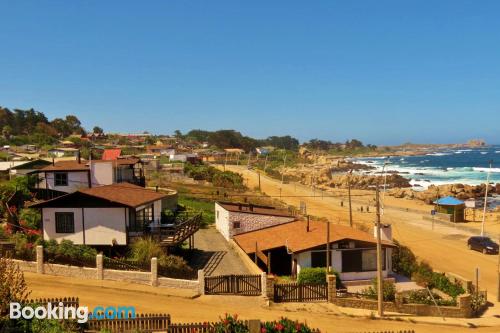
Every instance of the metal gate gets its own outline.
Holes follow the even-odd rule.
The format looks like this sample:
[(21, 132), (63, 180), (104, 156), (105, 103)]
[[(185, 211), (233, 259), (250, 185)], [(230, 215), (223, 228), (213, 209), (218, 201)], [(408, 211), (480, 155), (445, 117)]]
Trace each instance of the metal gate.
[(262, 288), (260, 275), (223, 275), (221, 276), (205, 277), (205, 294), (219, 295), (222, 294), (242, 295), (249, 296), (256, 296), (261, 295)]

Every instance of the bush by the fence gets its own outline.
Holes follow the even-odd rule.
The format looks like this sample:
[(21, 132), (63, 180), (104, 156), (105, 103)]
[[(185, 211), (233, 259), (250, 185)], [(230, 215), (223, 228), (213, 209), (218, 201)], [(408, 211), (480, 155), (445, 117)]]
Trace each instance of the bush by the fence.
[(404, 300), (405, 302), (411, 304), (420, 304), (435, 305), (434, 301), (440, 306), (456, 306), (457, 304), (456, 299), (451, 299), (449, 300), (443, 299), (438, 295), (434, 293), (430, 295), (428, 290), (414, 290), (409, 292), (408, 296)]
[[(327, 273), (325, 268), (318, 267), (314, 268), (305, 267), (300, 270), (297, 280), (298, 284), (321, 284), (326, 283), (326, 279)], [(330, 272), (336, 276), (336, 288), (340, 288), (342, 285), (338, 271), (333, 270)]]
[(398, 247), (393, 252), (392, 258), (393, 262), (393, 268), (394, 272), (401, 274), (414, 280), (418, 285), (430, 288), (431, 289), (435, 288), (453, 297), (454, 298), (466, 292), (459, 284), (454, 284), (443, 273), (434, 272), (431, 266), (424, 261), (418, 262), (416, 257), (409, 248), (399, 244), (397, 241), (394, 241)]
[[(382, 286), (383, 300), (386, 301), (393, 301), (395, 300), (396, 288), (394, 282), (386, 280), (382, 280)], [(363, 290), (363, 294), (367, 296), (368, 298), (377, 299), (378, 297), (378, 279), (373, 279), (372, 281), (372, 285), (367, 288)]]

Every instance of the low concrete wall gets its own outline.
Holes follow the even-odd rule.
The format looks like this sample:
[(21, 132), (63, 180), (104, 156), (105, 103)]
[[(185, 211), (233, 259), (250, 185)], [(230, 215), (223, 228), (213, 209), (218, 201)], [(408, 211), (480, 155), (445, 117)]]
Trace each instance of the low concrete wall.
[(80, 267), (64, 265), (56, 264), (49, 264), (45, 263), (44, 266), (44, 274), (51, 275), (59, 276), (74, 277), (86, 279), (96, 279), (97, 273), (97, 269), (95, 268)]
[(152, 258), (151, 263), (151, 272), (131, 271), (107, 269), (103, 266), (103, 255), (96, 255), (96, 268), (82, 267), (48, 263), (44, 263), (43, 254), (43, 248), (39, 245), (36, 250), (37, 254), (37, 261), (29, 262), (31, 261), (13, 260), (22, 271), (59, 276), (73, 277), (87, 279), (122, 281), (130, 282), (158, 287), (162, 287), (188, 289), (197, 291), (201, 290), (200, 285), (203, 285), (204, 274), (200, 271), (198, 275), (198, 280), (192, 280), (178, 279), (162, 277), (158, 277), (157, 270), (157, 258)]
[(158, 286), (161, 287), (175, 288), (184, 289), (190, 289), (196, 291), (200, 290), (199, 289), (199, 281), (197, 280), (189, 280), (177, 279), (160, 277), (159, 279), (158, 277)]
[(123, 281), (132, 282), (140, 284), (151, 285), (150, 279), (151, 273), (149, 272), (130, 271), (114, 270), (104, 269), (103, 276), (105, 281), (106, 280)]
[(262, 271), (239, 246), (234, 240), (230, 239), (228, 241), (229, 246), (233, 249), (234, 249), (244, 264), (250, 272), (250, 274), (256, 274), (261, 275)]
[[(443, 306), (437, 307), (432, 305), (422, 304), (403, 304), (400, 302), (384, 302), (384, 311), (393, 312), (397, 312), (411, 315), (424, 316), (462, 318), (470, 318), (474, 315), (471, 306), (471, 296), (467, 294), (457, 297), (458, 306)], [(377, 310), (378, 306), (376, 300), (349, 298), (335, 298), (331, 301), (338, 306), (345, 307), (358, 308), (372, 310)]]

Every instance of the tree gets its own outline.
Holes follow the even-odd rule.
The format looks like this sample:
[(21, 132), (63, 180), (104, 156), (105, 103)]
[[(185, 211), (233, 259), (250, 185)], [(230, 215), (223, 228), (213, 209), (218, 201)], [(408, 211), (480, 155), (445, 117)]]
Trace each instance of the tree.
[(22, 302), (26, 300), (30, 293), (26, 284), (23, 273), (18, 266), (12, 260), (5, 258), (0, 258), (0, 317), (1, 317), (8, 313), (9, 306), (11, 302)]
[(5, 125), (2, 130), (2, 134), (5, 139), (8, 140), (9, 140), (12, 132), (12, 127), (8, 125)]
[(98, 126), (94, 126), (93, 131), (93, 133), (97, 134), (102, 135), (104, 132), (102, 128)]
[(174, 136), (177, 138), (182, 138), (183, 136), (181, 131), (179, 130), (175, 130), (174, 132)]

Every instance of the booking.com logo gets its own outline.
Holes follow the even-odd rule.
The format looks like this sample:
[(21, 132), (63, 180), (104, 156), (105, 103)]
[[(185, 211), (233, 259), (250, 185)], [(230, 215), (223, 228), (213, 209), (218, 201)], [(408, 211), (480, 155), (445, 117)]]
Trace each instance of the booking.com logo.
[(34, 318), (39, 319), (53, 319), (57, 320), (61, 319), (70, 320), (75, 320), (79, 323), (85, 323), (90, 319), (95, 319), (99, 320), (108, 319), (117, 319), (128, 318), (132, 319), (136, 318), (135, 307), (131, 306), (117, 306), (119, 307), (110, 306), (106, 307), (100, 306), (95, 307), (91, 313), (87, 307), (77, 307), (65, 306), (61, 301), (57, 304), (48, 303), (45, 305), (41, 305), (34, 307), (30, 305), (26, 305), (24, 306), (16, 302), (11, 302), (9, 309), (10, 319), (19, 319), (21, 318), (29, 320)]

